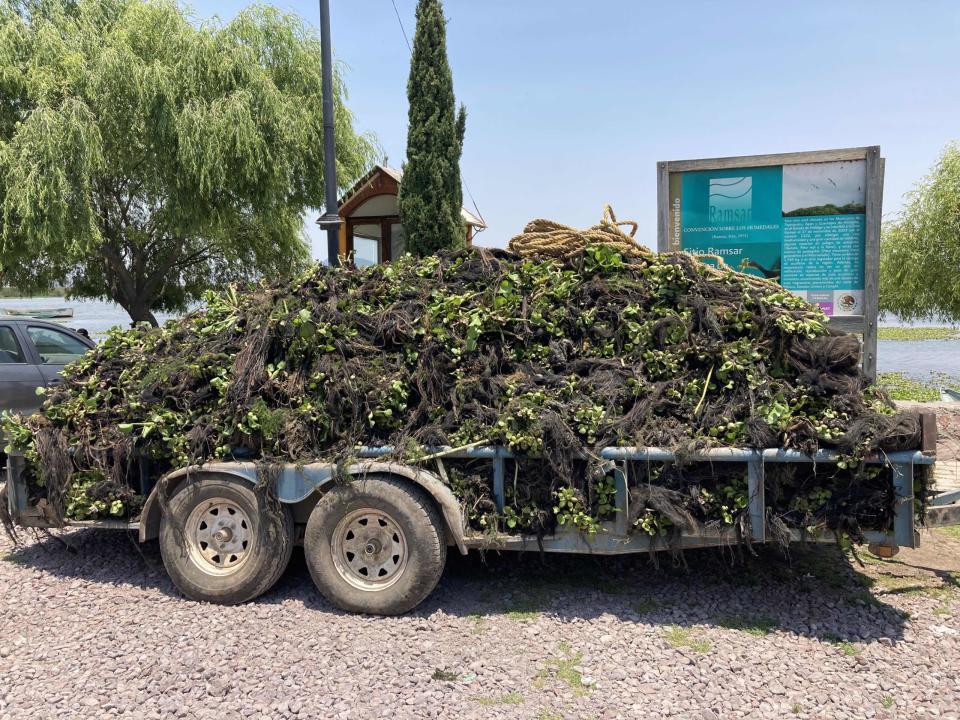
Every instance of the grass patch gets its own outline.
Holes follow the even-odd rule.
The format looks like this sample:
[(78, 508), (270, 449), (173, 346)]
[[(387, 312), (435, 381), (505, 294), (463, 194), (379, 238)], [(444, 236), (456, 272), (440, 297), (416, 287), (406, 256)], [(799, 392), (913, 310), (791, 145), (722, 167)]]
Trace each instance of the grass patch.
[(960, 525), (952, 525), (948, 526), (943, 526), (937, 529), (949, 537), (960, 540)]
[(721, 627), (728, 629), (741, 631), (756, 637), (763, 637), (779, 627), (778, 621), (769, 617), (745, 617), (740, 615), (722, 618), (719, 623)]
[(929, 584), (938, 582), (936, 578), (915, 576), (881, 576), (877, 578), (877, 584), (879, 591), (883, 594), (892, 594), (914, 596), (924, 596), (945, 602), (953, 598), (955, 589), (960, 585), (952, 574), (948, 574), (948, 578), (944, 579), (938, 584)]
[(798, 715), (803, 711), (803, 706), (799, 703), (794, 703), (791, 707), (791, 711), (794, 715)]
[(544, 710), (537, 714), (537, 720), (563, 720), (563, 716), (559, 714)]
[(881, 704), (883, 708), (888, 709), (892, 708), (894, 704), (894, 700), (891, 696), (887, 695), (881, 699)]
[(456, 672), (444, 670), (445, 669), (435, 669), (431, 677), (432, 680), (448, 682), (452, 682), (459, 679), (459, 674)]
[(906, 341), (943, 340), (960, 339), (960, 328), (939, 326), (941, 327), (878, 327), (878, 340)]
[(841, 641), (838, 645), (844, 655), (850, 657), (855, 656), (860, 654), (861, 650), (854, 645), (848, 641)]
[(530, 588), (522, 597), (512, 597), (506, 600), (501, 599), (499, 603), (499, 614), (505, 615), (509, 619), (519, 621), (528, 621), (536, 619), (541, 615), (549, 605), (555, 595), (543, 587), (538, 586)]
[(823, 640), (835, 646), (841, 650), (845, 656), (852, 657), (860, 654), (861, 650), (852, 643), (832, 633), (825, 633), (821, 636)]
[(470, 613), (467, 617), (472, 623), (471, 634), (476, 635), (482, 635), (486, 629), (485, 624), (485, 618), (479, 613)]
[(649, 614), (659, 609), (662, 606), (657, 601), (650, 598), (646, 598), (636, 602), (632, 606), (635, 613), (639, 615)]
[(523, 696), (518, 692), (505, 693), (507, 694), (487, 696), (478, 695), (470, 696), (470, 700), (484, 706), (509, 705), (518, 705), (523, 703)]
[(695, 637), (691, 629), (674, 626), (662, 634), (664, 639), (672, 648), (688, 648), (699, 653), (705, 653), (710, 651), (711, 645), (709, 641)]
[(516, 602), (506, 607), (504, 613), (508, 619), (519, 621), (528, 621), (536, 619), (543, 613), (543, 604), (539, 601), (530, 599)]
[(914, 576), (902, 576), (880, 575), (875, 580), (876, 588), (883, 592), (900, 594), (912, 591), (921, 592), (927, 589), (925, 585), (925, 579)]
[(535, 678), (535, 686), (541, 688), (550, 677), (554, 678), (566, 684), (577, 695), (584, 695), (590, 690), (589, 686), (584, 683), (582, 674), (578, 668), (583, 656), (582, 652), (574, 653), (567, 643), (561, 642), (559, 646), (559, 654), (547, 659), (546, 667), (539, 672)]

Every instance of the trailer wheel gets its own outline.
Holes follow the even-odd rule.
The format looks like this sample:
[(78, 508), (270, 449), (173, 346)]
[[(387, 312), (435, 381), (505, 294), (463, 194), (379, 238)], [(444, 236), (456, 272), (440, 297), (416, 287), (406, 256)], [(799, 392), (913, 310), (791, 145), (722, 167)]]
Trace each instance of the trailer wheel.
[(279, 512), (266, 506), (265, 501), (246, 482), (219, 476), (206, 476), (180, 489), (170, 500), (169, 512), (162, 517), (159, 535), (160, 548), (164, 564), (173, 582), (182, 593), (191, 599), (229, 605), (245, 602), (257, 597), (274, 585), (287, 567), (294, 543), (294, 522), (288, 506), (280, 506)]
[(386, 615), (398, 615), (413, 609), (433, 591), (442, 573), (447, 555), (442, 520), (430, 497), (418, 486), (387, 476), (371, 475), (346, 485), (339, 485), (327, 492), (312, 511), (307, 523), (304, 542), (305, 556), (312, 578), (323, 595), (339, 608), (353, 612)]

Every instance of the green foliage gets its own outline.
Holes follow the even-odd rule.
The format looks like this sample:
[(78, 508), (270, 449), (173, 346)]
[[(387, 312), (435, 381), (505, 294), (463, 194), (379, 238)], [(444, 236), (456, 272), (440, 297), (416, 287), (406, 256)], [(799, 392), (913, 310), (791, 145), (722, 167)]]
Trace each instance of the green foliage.
[(429, 255), (443, 248), (455, 248), (464, 244), (466, 227), (461, 215), (462, 193), (459, 164), (464, 140), (466, 113), (463, 105), (456, 113), (452, 76), (446, 54), (446, 25), (440, 0), (419, 0), (416, 13), (417, 21), (407, 90), (409, 103), (408, 120), (407, 157), (398, 197), (399, 214), (407, 234), (407, 250), (417, 256)]
[(933, 373), (925, 380), (914, 379), (898, 372), (879, 373), (877, 380), (878, 386), (884, 389), (892, 399), (896, 400), (922, 402), (934, 402), (940, 400), (940, 388), (943, 387), (960, 392), (960, 378), (942, 373)]
[(960, 268), (960, 154), (960, 145), (948, 144), (928, 176), (920, 180), (906, 197), (906, 203), (900, 217), (884, 226), (881, 247), (880, 280), (880, 310), (894, 312), (902, 320), (933, 318), (948, 322), (960, 321), (960, 282), (956, 279)]
[[(31, 3), (30, 13), (15, 13), (10, 0), (0, 0), (0, 279), (30, 292), (64, 281), (73, 295), (117, 301), (135, 321), (154, 321), (154, 310), (183, 310), (208, 288), (236, 280), (285, 274), (305, 263), (309, 251), (302, 233), (302, 215), (307, 208), (320, 206), (323, 200), (320, 41), (302, 20), (266, 6), (251, 7), (226, 24), (197, 22), (175, 0), (45, 0)], [(354, 133), (341, 77), (335, 76), (338, 166), (344, 183), (358, 176), (377, 154), (372, 139)]]
[(122, 496), (115, 494), (101, 471), (86, 471), (76, 473), (65, 497), (65, 504), (67, 515), (76, 520), (120, 518), (125, 517), (128, 512), (129, 493)]
[(563, 487), (553, 493), (556, 503), (552, 509), (560, 526), (569, 525), (589, 534), (594, 534), (601, 528), (598, 520), (588, 509), (578, 491), (571, 487)]
[(707, 517), (719, 517), (725, 525), (732, 525), (741, 512), (748, 508), (749, 504), (747, 478), (741, 477), (734, 482), (719, 484), (715, 490), (711, 491), (701, 487), (699, 499)]
[(652, 537), (666, 537), (673, 524), (671, 520), (657, 511), (651, 510), (647, 510), (640, 515), (634, 523), (634, 527), (642, 531)]

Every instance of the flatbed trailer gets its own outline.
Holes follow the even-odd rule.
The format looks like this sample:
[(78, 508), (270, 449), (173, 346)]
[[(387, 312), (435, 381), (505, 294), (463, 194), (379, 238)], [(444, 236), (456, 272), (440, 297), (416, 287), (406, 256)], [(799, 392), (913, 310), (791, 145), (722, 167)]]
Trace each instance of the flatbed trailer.
[[(630, 472), (632, 463), (676, 463), (676, 453), (656, 447), (603, 447), (593, 451), (616, 481), (615, 513), (592, 535), (565, 526), (544, 537), (471, 529), (464, 509), (446, 482), (446, 463), (465, 460), (484, 464), (496, 507), (502, 512), (506, 499), (507, 463), (516, 457), (504, 447), (485, 446), (462, 448), (430, 448), (417, 462), (396, 462), (392, 447), (361, 447), (348, 467), (325, 462), (274, 467), (268, 471), (274, 492), (263, 494), (264, 469), (255, 462), (218, 462), (176, 470), (153, 485), (139, 518), (129, 521), (75, 521), (53, 517), (43, 501), (32, 506), (28, 500), (23, 456), (14, 452), (8, 460), (7, 499), (11, 518), (18, 527), (89, 527), (135, 531), (142, 542), (158, 538), (165, 565), (178, 588), (191, 598), (228, 604), (249, 600), (267, 590), (282, 575), (294, 544), (302, 543), (310, 571), (319, 588), (334, 604), (349, 611), (396, 615), (415, 607), (432, 592), (442, 572), (448, 545), (465, 554), (472, 549), (483, 549), (616, 555), (664, 550), (664, 541), (630, 528), (630, 490), (638, 481)], [(826, 449), (810, 455), (793, 450), (717, 448), (683, 456), (683, 465), (740, 463), (746, 471), (749, 501), (746, 535), (734, 528), (701, 527), (675, 538), (670, 547), (683, 549), (770, 542), (765, 482), (767, 469), (776, 464), (836, 464), (839, 454)], [(868, 456), (866, 464), (890, 467), (896, 500), (892, 527), (864, 531), (864, 539), (884, 555), (892, 555), (901, 547), (917, 547), (920, 542), (914, 500), (916, 470), (935, 463), (935, 423), (926, 421), (921, 449)], [(925, 527), (960, 523), (960, 490), (934, 496), (926, 512)], [(791, 530), (791, 540), (834, 542), (836, 533)]]

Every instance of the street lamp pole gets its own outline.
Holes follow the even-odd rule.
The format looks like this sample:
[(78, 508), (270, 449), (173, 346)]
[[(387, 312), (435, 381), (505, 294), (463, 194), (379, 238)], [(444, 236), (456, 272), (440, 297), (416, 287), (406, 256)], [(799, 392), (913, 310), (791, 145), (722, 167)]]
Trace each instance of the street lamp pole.
[(339, 266), (339, 231), (340, 221), (338, 213), (337, 181), (334, 128), (334, 96), (332, 62), (329, 0), (320, 0), (320, 16), (322, 71), (322, 110), (324, 153), (325, 214), (318, 219), (318, 226), (326, 229), (327, 235), (328, 262), (330, 266)]

